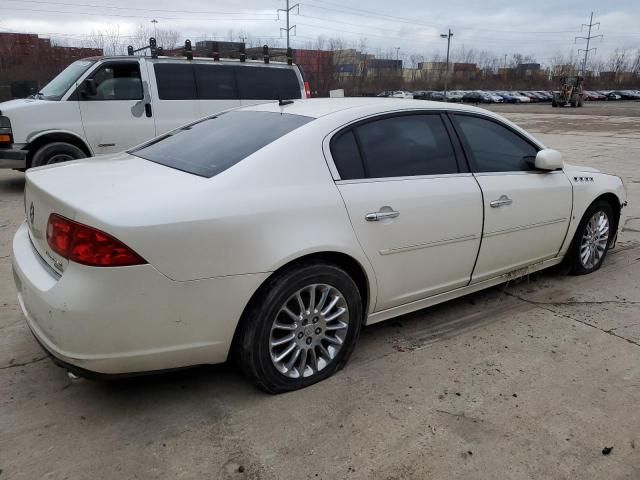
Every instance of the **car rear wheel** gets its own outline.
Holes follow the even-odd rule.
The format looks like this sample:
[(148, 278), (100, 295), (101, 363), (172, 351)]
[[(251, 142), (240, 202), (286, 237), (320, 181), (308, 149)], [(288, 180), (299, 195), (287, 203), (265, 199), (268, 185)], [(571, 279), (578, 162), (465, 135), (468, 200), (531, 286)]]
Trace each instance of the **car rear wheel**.
[(576, 232), (569, 255), (572, 273), (578, 275), (587, 274), (599, 269), (608, 251), (613, 233), (614, 218), (612, 209), (610, 204), (603, 199), (594, 203), (586, 212)]
[(359, 334), (363, 313), (362, 301), (357, 285), (345, 271), (334, 265), (311, 263), (277, 273), (269, 280), (243, 317), (236, 345), (236, 356), (246, 376), (262, 389), (270, 393), (279, 393), (299, 389), (325, 379), (344, 366), (352, 352)]
[(34, 154), (31, 161), (31, 167), (35, 167), (54, 164), (87, 157), (85, 153), (79, 148), (69, 143), (63, 142), (53, 142), (40, 147)]

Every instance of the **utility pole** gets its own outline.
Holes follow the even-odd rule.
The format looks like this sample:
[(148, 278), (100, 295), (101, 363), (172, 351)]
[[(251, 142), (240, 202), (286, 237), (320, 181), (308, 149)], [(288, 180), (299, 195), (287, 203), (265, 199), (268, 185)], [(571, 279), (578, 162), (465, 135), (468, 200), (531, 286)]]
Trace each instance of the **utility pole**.
[(280, 28), (280, 32), (286, 31), (287, 49), (291, 48), (290, 47), (290, 34), (291, 30), (294, 30), (294, 35), (296, 31), (296, 25), (290, 26), (290, 13), (293, 9), (297, 9), (297, 13), (299, 13), (299, 2), (291, 6), (289, 0), (286, 0), (286, 9), (277, 9), (278, 16), (280, 12), (285, 12), (286, 16), (286, 28)]
[(584, 51), (584, 58), (581, 71), (583, 76), (585, 75), (586, 71), (586, 67), (588, 55), (590, 51), (597, 51), (597, 48), (589, 48), (590, 43), (591, 39), (601, 37), (599, 38), (603, 38), (603, 35), (601, 34), (593, 36), (591, 35), (592, 27), (597, 27), (599, 31), (600, 23), (601, 22), (593, 23), (593, 11), (591, 13), (589, 24), (582, 24), (581, 31), (584, 27), (588, 27), (588, 33), (586, 37), (575, 37), (574, 42), (575, 44), (578, 39), (586, 40), (586, 49), (579, 49), (578, 54), (582, 51)]
[(448, 34), (440, 34), (441, 38), (447, 38), (447, 48), (446, 63), (446, 67), (444, 83), (444, 97), (446, 103), (448, 100), (447, 94), (448, 84), (449, 67), (450, 49), (451, 38), (453, 34), (450, 28), (448, 30)]
[(158, 22), (156, 19), (152, 19), (151, 22), (153, 24), (154, 32), (154, 38), (158, 39), (157, 38), (157, 28), (156, 26)]
[(505, 54), (504, 57), (504, 66), (506, 72), (507, 64), (507, 60), (508, 54)]
[(396, 62), (399, 58), (399, 53), (400, 47), (395, 47), (396, 53)]

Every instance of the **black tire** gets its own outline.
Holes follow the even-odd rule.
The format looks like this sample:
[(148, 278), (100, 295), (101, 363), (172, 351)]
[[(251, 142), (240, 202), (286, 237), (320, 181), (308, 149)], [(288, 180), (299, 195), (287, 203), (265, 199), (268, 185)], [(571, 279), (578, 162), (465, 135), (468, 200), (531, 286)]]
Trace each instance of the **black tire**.
[[(570, 248), (567, 254), (567, 262), (570, 267), (570, 273), (576, 275), (583, 275), (591, 273), (599, 269), (603, 262), (610, 246), (611, 241), (617, 227), (617, 219), (614, 218), (613, 210), (609, 202), (602, 200), (598, 200), (591, 205), (585, 213), (576, 231)], [(609, 223), (609, 230), (605, 248), (600, 259), (593, 266), (585, 266), (581, 258), (580, 251), (581, 242), (586, 232), (588, 222), (596, 213), (601, 211), (606, 215)]]
[(69, 143), (63, 142), (53, 142), (40, 147), (34, 154), (31, 160), (30, 167), (36, 167), (58, 163), (86, 157), (85, 153), (78, 147)]
[[(338, 266), (309, 261), (273, 275), (261, 289), (243, 314), (234, 346), (234, 356), (246, 377), (261, 389), (269, 393), (280, 393), (300, 389), (326, 379), (345, 365), (353, 350), (360, 332), (363, 316), (362, 299), (357, 286), (351, 277)], [(348, 327), (344, 340), (339, 350), (326, 366), (307, 377), (291, 378), (278, 370), (272, 360), (270, 349), (271, 328), (277, 317), (281, 308), (298, 290), (312, 284), (325, 284), (336, 288), (342, 295), (348, 308)]]

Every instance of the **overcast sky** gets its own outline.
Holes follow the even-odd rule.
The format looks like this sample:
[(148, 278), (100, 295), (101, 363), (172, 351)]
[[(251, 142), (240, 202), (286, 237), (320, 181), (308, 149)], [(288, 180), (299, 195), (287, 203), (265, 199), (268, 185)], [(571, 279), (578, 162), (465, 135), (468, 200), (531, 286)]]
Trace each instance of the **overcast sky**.
[[(297, 25), (297, 35), (292, 37), (292, 47), (304, 47), (321, 35), (327, 38), (339, 37), (352, 47), (365, 39), (370, 52), (382, 56), (399, 48), (399, 56), (407, 59), (410, 54), (432, 55), (446, 52), (446, 41), (438, 36), (450, 27), (453, 31), (452, 49), (469, 48), (488, 50), (500, 56), (516, 53), (531, 54), (544, 64), (558, 53), (565, 55), (585, 46), (583, 40), (574, 45), (574, 36), (586, 36), (586, 30), (580, 31), (581, 23), (588, 23), (590, 12), (594, 11), (594, 22), (601, 22), (600, 30), (592, 34), (604, 33), (604, 40), (597, 39), (590, 45), (599, 49), (595, 55), (605, 56), (615, 49), (640, 49), (640, 0), (566, 0), (561, 2), (556, 0), (449, 0), (443, 1), (421, 0), (300, 0), (299, 7), (292, 12), (291, 23)], [(285, 26), (283, 15), (277, 21), (276, 10), (285, 7), (285, 0), (192, 0), (181, 2), (172, 0), (33, 0), (0, 0), (0, 31), (32, 32), (73, 43), (84, 39), (93, 31), (119, 25), (121, 35), (131, 34), (139, 23), (148, 25), (155, 17), (158, 27), (178, 30), (183, 38), (191, 38), (194, 42), (206, 36), (227, 40), (231, 29), (235, 38), (242, 34), (262, 38), (272, 44), (277, 43), (281, 27)]]

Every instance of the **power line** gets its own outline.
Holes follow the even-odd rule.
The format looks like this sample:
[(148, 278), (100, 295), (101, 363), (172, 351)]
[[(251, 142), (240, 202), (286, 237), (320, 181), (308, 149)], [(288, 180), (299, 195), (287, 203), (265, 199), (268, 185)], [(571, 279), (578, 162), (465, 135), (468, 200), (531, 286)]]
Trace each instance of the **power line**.
[(100, 5), (83, 3), (76, 3), (52, 1), (40, 0), (7, 0), (5, 1), (16, 3), (29, 3), (66, 6), (79, 7), (100, 8), (133, 11), (153, 12), (176, 13), (199, 14), (228, 15), (267, 15), (273, 19), (274, 19), (273, 14), (268, 12), (262, 13), (257, 11), (253, 12), (232, 12), (210, 11), (180, 10), (174, 10), (150, 8), (137, 8), (133, 7)]
[(70, 15), (68, 14), (104, 17), (133, 18), (146, 18), (144, 19), (152, 18), (170, 20), (183, 20), (192, 21), (196, 20), (217, 21), (217, 22), (224, 21), (274, 21), (278, 19), (272, 18), (270, 19), (260, 18), (205, 18), (199, 17), (195, 18), (179, 17), (157, 16), (123, 15), (125, 14), (106, 13), (88, 12), (51, 10), (41, 9), (17, 8), (11, 7), (11, 11), (22, 11), (39, 12)]

